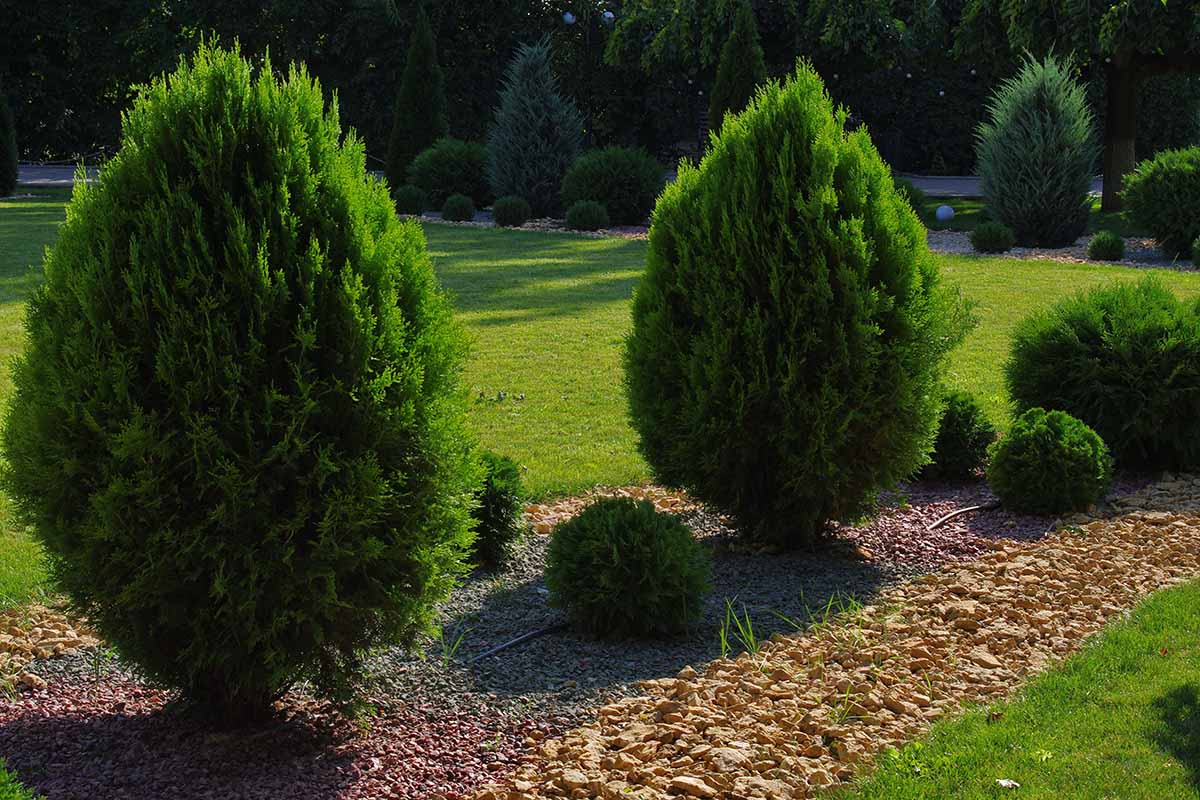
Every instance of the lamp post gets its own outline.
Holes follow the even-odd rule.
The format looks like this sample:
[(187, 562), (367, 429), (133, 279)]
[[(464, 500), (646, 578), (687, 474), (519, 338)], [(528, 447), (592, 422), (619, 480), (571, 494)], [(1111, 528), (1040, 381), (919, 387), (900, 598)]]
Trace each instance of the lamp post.
[[(578, 25), (582, 27), (584, 40), (584, 56), (585, 66), (590, 69), (591, 63), (593, 21), (597, 19), (601, 26), (611, 29), (615, 25), (616, 15), (612, 10), (606, 8), (602, 9), (603, 4), (590, 0), (584, 0), (573, 5), (579, 9), (578, 14), (569, 7), (562, 14), (562, 22), (570, 29)], [(590, 87), (591, 83), (587, 78), (588, 70), (584, 69), (579, 73), (584, 76), (582, 92), (586, 93), (589, 117), (593, 111), (592, 107), (594, 98)], [(592, 136), (589, 125), (588, 137)]]

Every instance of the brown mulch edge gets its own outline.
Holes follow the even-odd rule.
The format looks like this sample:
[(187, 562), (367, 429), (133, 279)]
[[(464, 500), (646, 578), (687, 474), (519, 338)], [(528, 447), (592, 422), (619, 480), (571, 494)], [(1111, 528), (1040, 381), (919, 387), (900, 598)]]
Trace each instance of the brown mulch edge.
[[(857, 767), (886, 747), (897, 746), (922, 734), (932, 721), (967, 704), (1006, 696), (1030, 677), (1078, 649), (1084, 640), (1158, 589), (1200, 574), (1200, 553), (1195, 541), (1200, 518), (1180, 513), (1137, 510), (1126, 515), (1060, 531), (1035, 544), (1000, 543), (984, 557), (896, 587), (848, 619), (800, 635), (776, 637), (757, 653), (712, 662), (702, 673), (687, 667), (675, 678), (644, 682), (645, 695), (603, 707), (593, 723), (538, 745), (512, 777), (475, 795), (480, 800), (544, 797), (661, 798), (676, 795), (722, 798), (801, 798), (822, 787), (852, 779)], [(1186, 507), (1194, 508), (1200, 484), (1192, 481)]]

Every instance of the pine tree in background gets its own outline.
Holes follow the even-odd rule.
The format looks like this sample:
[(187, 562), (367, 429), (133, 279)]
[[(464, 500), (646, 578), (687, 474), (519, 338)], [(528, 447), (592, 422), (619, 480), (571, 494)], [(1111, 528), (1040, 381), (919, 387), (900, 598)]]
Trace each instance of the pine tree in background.
[(580, 153), (583, 141), (583, 118), (574, 103), (558, 94), (558, 82), (551, 69), (552, 54), (548, 37), (538, 42), (522, 46), (506, 70), (500, 101), (488, 138), (488, 178), (495, 196), (517, 195), (528, 201), (535, 216), (555, 215), (561, 211), (560, 188), (564, 175)]
[(18, 177), (17, 168), (18, 155), (14, 122), (8, 102), (3, 93), (3, 87), (0, 85), (0, 196), (7, 196), (14, 193)]
[(731, 33), (723, 46), (715, 82), (710, 98), (709, 119), (710, 129), (715, 132), (719, 130), (726, 114), (740, 112), (753, 97), (756, 87), (765, 81), (767, 76), (764, 57), (751, 4), (747, 0), (739, 4)]
[(417, 20), (409, 43), (406, 63), (394, 109), (394, 120), (389, 145), (386, 169), (387, 178), (393, 190), (405, 183), (408, 166), (416, 156), (446, 134), (448, 130), (443, 73), (437, 59), (436, 42), (430, 22), (422, 4), (418, 4)]

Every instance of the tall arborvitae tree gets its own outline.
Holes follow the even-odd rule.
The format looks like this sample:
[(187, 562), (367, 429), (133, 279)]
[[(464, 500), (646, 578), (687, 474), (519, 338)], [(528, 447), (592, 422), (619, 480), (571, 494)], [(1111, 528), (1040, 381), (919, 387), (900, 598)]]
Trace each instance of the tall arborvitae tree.
[(723, 47), (714, 86), (710, 97), (709, 118), (710, 129), (718, 131), (726, 114), (742, 111), (753, 97), (757, 86), (766, 80), (767, 76), (763, 52), (751, 4), (747, 0), (739, 4), (731, 32)]
[(418, 4), (417, 20), (409, 43), (407, 59), (394, 109), (394, 122), (389, 144), (386, 173), (393, 189), (405, 183), (409, 164), (422, 151), (447, 134), (448, 129), (443, 73), (438, 63), (435, 37), (428, 17), (422, 4)]
[(522, 46), (506, 71), (498, 109), (488, 137), (488, 179), (495, 196), (517, 195), (524, 198), (537, 216), (553, 215), (561, 211), (560, 188), (564, 176), (579, 154), (583, 141), (583, 118), (574, 103), (559, 94), (557, 81), (551, 69), (552, 53), (548, 37), (539, 42)]
[(10, 108), (3, 92), (3, 86), (0, 86), (0, 196), (7, 196), (14, 193), (17, 181), (17, 161), (18, 155), (14, 123)]

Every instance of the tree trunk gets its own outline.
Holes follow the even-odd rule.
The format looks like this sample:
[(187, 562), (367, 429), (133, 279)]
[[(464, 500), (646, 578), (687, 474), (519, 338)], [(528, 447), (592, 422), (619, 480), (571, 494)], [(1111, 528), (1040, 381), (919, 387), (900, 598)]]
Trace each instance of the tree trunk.
[(1104, 137), (1102, 211), (1120, 211), (1122, 207), (1121, 192), (1125, 176), (1135, 168), (1135, 144), (1137, 120), (1138, 74), (1135, 62), (1131, 55), (1115, 54), (1107, 68), (1107, 109)]

